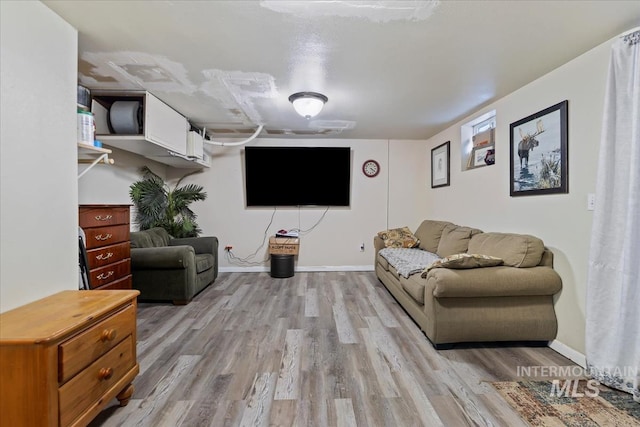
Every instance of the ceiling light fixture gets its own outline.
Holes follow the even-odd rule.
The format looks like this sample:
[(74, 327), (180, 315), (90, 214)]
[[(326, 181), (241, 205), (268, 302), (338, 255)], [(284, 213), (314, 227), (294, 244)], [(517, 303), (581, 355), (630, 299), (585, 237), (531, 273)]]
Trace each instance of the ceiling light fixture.
[(291, 95), (288, 99), (292, 103), (295, 110), (298, 114), (307, 119), (314, 117), (319, 114), (328, 99), (325, 95), (314, 92), (299, 92)]

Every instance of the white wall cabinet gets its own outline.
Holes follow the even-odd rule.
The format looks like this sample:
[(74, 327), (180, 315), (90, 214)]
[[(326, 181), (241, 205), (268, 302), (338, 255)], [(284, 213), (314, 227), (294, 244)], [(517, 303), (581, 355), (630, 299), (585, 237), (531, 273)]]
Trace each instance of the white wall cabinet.
[[(96, 125), (96, 139), (100, 140), (104, 145), (135, 153), (158, 162), (175, 167), (186, 168), (197, 168), (208, 167), (208, 161), (203, 159), (187, 157), (187, 136), (190, 126), (186, 118), (149, 92), (135, 92), (93, 91), (92, 109)], [(142, 107), (142, 118), (139, 132), (125, 134), (115, 131), (109, 122), (110, 107), (117, 101), (138, 101)]]

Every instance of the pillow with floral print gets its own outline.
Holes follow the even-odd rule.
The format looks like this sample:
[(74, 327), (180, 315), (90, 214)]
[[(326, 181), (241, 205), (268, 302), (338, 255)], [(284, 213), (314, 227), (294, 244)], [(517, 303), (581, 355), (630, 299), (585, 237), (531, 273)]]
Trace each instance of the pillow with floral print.
[(400, 228), (391, 229), (379, 232), (378, 235), (385, 242), (385, 247), (400, 248), (412, 248), (418, 246), (420, 240), (413, 234), (409, 228), (405, 226)]

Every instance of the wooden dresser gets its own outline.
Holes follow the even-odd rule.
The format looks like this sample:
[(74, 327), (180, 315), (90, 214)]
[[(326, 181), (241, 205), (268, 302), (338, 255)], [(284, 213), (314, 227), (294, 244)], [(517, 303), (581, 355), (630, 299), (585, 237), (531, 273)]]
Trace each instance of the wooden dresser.
[(97, 291), (64, 291), (0, 314), (0, 426), (86, 426), (115, 396), (124, 407), (133, 393), (132, 382), (139, 371), (136, 355), (136, 299), (139, 292), (135, 290)]
[(91, 289), (132, 289), (130, 258), (130, 205), (80, 205), (79, 210), (79, 225), (85, 233), (89, 268), (89, 276)]

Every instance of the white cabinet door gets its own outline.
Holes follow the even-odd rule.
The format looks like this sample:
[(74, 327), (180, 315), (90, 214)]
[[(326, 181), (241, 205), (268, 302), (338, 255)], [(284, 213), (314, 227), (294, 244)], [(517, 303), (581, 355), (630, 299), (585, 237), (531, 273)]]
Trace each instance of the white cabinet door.
[(187, 149), (187, 141), (188, 123), (187, 119), (167, 105), (151, 94), (147, 93), (145, 101), (145, 138), (150, 141), (176, 153), (186, 155)]

